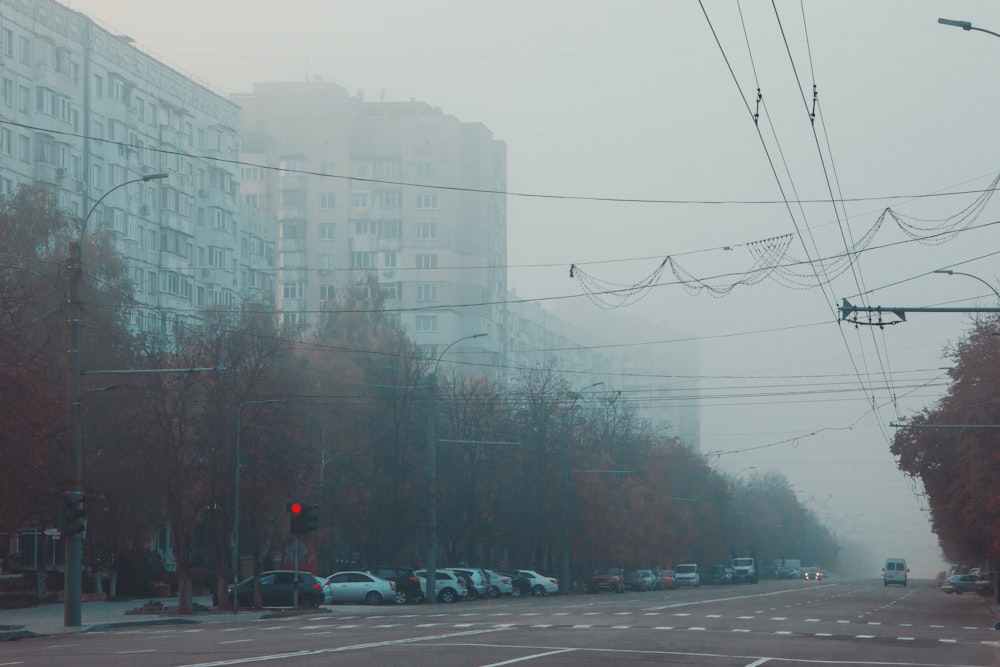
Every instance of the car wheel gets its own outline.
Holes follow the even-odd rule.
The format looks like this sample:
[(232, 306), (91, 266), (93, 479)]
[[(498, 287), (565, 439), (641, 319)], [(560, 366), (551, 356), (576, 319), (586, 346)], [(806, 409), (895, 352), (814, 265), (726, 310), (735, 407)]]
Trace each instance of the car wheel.
[(958, 587), (955, 589), (955, 593), (960, 595), (964, 593), (964, 588), (960, 587)]
[(394, 599), (396, 604), (401, 605), (406, 604), (409, 600), (406, 591), (396, 588), (395, 595)]
[(319, 601), (314, 596), (310, 595), (304, 595), (299, 598), (299, 608), (314, 609), (319, 606)]
[(511, 596), (513, 598), (517, 598), (521, 597), (522, 593), (522, 589), (518, 586), (514, 586), (512, 589)]
[(544, 596), (546, 590), (541, 586), (536, 584), (531, 590), (532, 596), (539, 597)]
[(378, 605), (382, 603), (382, 595), (377, 591), (369, 591), (365, 597), (365, 603), (369, 605)]
[(418, 591), (415, 595), (411, 596), (410, 601), (415, 604), (423, 603), (425, 601), (425, 597), (422, 592)]
[(492, 586), (489, 588), (488, 595), (491, 598), (496, 599), (501, 597), (501, 594), (497, 586)]
[(441, 602), (449, 604), (456, 602), (458, 596), (457, 595), (456, 591), (450, 588), (445, 588), (447, 589), (442, 590), (438, 596), (438, 598)]

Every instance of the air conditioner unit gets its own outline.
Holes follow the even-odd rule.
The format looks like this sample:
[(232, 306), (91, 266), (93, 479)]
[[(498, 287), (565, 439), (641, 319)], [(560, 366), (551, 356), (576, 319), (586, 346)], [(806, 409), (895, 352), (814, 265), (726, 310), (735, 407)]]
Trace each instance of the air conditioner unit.
[(55, 169), (55, 174), (56, 178), (60, 179), (64, 177), (66, 172), (65, 168), (61, 167), (59, 167)]
[(75, 180), (76, 190), (81, 193), (85, 192), (86, 188), (85, 182), (81, 180)]
[(142, 215), (148, 215), (149, 213), (149, 209), (148, 205), (143, 204), (139, 206), (139, 214)]

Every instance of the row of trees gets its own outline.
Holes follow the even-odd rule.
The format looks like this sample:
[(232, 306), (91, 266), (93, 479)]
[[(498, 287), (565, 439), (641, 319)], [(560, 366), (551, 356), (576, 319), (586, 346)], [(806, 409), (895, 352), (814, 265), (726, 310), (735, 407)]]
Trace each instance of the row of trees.
[[(303, 539), (324, 575), (347, 563), (417, 563), (426, 555), (428, 530), (427, 419), (436, 418), (439, 562), (530, 566), (554, 572), (566, 551), (581, 574), (597, 564), (667, 566), (677, 561), (709, 561), (753, 553), (760, 561), (787, 556), (833, 566), (838, 548), (832, 535), (799, 502), (781, 475), (757, 474), (736, 483), (677, 441), (649, 429), (614, 392), (579, 393), (554, 368), (525, 370), (512, 380), (485, 373), (436, 377), (396, 321), (381, 309), (376, 284), (341, 293), (311, 333), (277, 327), (272, 312), (249, 304), (238, 313), (206, 313), (203, 326), (170, 331), (169, 342), (129, 333), (130, 288), (106, 238), (95, 233), (84, 248), (84, 369), (180, 369), (224, 367), (225, 371), (83, 376), (83, 465), (88, 514), (87, 564), (115, 569), (121, 562), (143, 558), (157, 529), (170, 526), (182, 611), (191, 610), (192, 579), (208, 574), (220, 593), (233, 575), (231, 561), (236, 483), (239, 474), (239, 551), (259, 571), (288, 545), (287, 501), (317, 502), (322, 528)], [(74, 226), (55, 209), (47, 194), (24, 191), (5, 204), (0, 221), (0, 333), (8, 342), (0, 352), (0, 459), (8, 472), (0, 489), (0, 533), (50, 526), (70, 476), (66, 422), (65, 298), (66, 260)], [(438, 394), (433, 415), (429, 392), (433, 383)]]
[(932, 525), (945, 556), (953, 563), (996, 565), (1000, 560), (1000, 449), (998, 441), (1000, 418), (1000, 342), (997, 336), (995, 322), (980, 320), (974, 323), (967, 335), (946, 353), (954, 365), (950, 370), (951, 384), (944, 398), (911, 419), (908, 426), (897, 431), (892, 447), (901, 470), (921, 480), (931, 514)]

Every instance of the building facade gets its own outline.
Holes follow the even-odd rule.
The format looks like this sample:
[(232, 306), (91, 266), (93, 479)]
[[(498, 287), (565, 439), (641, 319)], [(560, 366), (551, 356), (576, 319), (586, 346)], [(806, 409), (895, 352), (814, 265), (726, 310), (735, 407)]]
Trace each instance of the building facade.
[[(112, 33), (87, 16), (51, 0), (0, 0), (0, 194), (11, 196), (21, 186), (46, 187), (62, 209), (84, 222), (86, 234), (100, 229), (110, 231), (136, 291), (131, 326), (137, 331), (169, 336), (173, 326), (200, 322), (199, 309), (237, 308), (246, 300), (267, 303), (273, 299), (273, 279), (267, 270), (274, 259), (274, 223), (258, 217), (247, 227), (239, 207), (240, 110), (235, 104), (136, 48), (129, 37)], [(125, 182), (161, 172), (166, 178), (137, 183), (109, 192)], [(106, 194), (110, 195), (90, 214), (92, 206)]]
[(332, 82), (255, 83), (252, 92), (231, 98), (243, 109), (244, 198), (277, 217), (279, 230), (276, 281), (277, 308), (283, 323), (313, 325), (323, 309), (344, 287), (371, 279), (376, 280), (387, 311), (398, 314), (399, 321), (427, 358), (435, 359), (455, 340), (483, 332), (489, 335), (459, 345), (449, 355), (495, 367), (502, 359), (506, 311), (506, 148), (483, 124), (463, 122), (423, 102), (369, 102)]

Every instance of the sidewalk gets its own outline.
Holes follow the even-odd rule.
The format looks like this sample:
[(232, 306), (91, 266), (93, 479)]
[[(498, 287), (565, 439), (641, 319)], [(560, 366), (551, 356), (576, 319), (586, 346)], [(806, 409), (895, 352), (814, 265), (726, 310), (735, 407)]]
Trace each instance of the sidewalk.
[[(70, 633), (107, 631), (113, 628), (129, 625), (194, 624), (212, 620), (221, 620), (224, 615), (218, 612), (197, 612), (191, 615), (178, 616), (175, 612), (177, 601), (173, 597), (157, 599), (138, 599), (108, 602), (83, 602), (81, 606), (81, 627), (64, 627), (64, 605), (60, 603), (48, 603), (34, 607), (18, 609), (0, 609), (0, 641), (36, 636)], [(210, 596), (194, 597), (196, 607), (211, 608), (212, 601)], [(152, 607), (151, 611), (139, 611), (143, 606)], [(231, 613), (226, 620), (232, 620)], [(163, 610), (157, 609), (162, 604)]]

